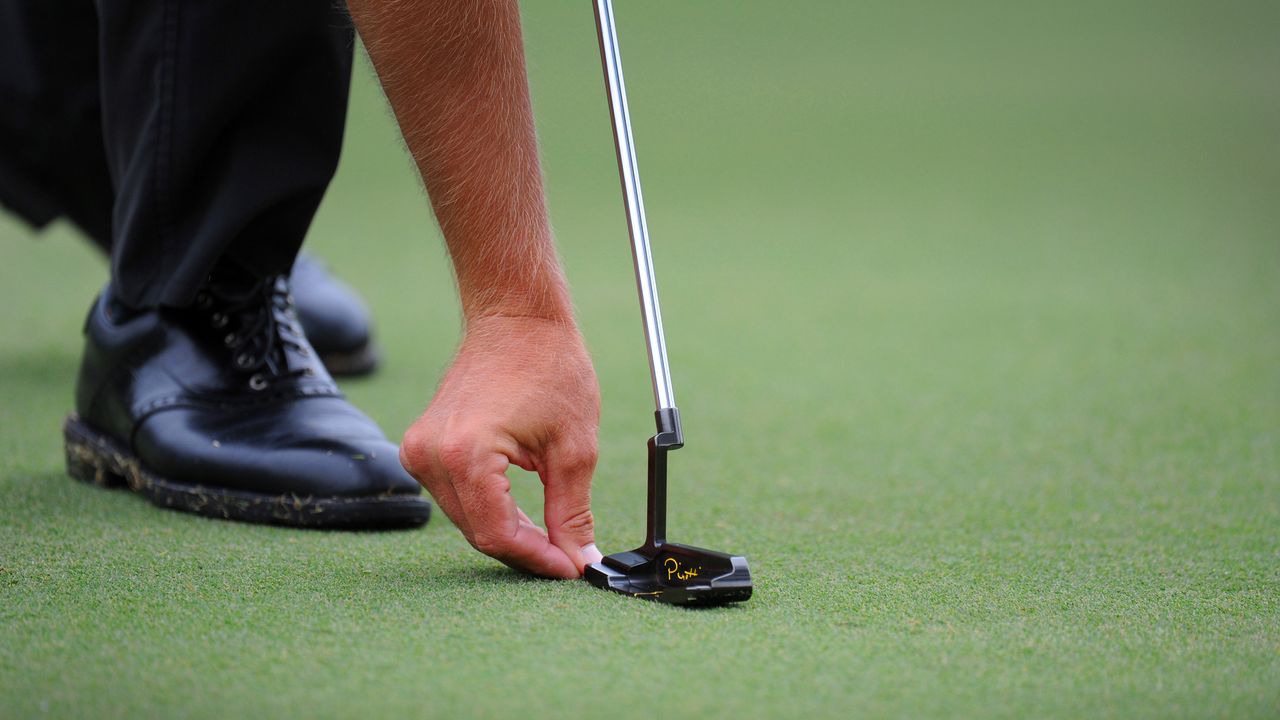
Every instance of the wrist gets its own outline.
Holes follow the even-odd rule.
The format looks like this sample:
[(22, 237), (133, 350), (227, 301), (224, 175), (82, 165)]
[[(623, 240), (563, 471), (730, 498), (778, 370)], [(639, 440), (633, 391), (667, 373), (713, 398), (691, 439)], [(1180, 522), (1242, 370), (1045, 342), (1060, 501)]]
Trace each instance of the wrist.
[(464, 323), (469, 326), (489, 318), (509, 318), (536, 319), (569, 324), (574, 324), (574, 315), (569, 291), (558, 268), (542, 274), (546, 282), (515, 285), (505, 282), (499, 288), (472, 289), (463, 288), (461, 299)]
[(564, 372), (577, 361), (588, 357), (583, 336), (572, 315), (552, 317), (523, 314), (487, 314), (465, 319), (459, 352), (459, 357), (491, 356), (503, 358), (502, 362), (526, 369), (538, 366), (554, 356), (556, 365)]

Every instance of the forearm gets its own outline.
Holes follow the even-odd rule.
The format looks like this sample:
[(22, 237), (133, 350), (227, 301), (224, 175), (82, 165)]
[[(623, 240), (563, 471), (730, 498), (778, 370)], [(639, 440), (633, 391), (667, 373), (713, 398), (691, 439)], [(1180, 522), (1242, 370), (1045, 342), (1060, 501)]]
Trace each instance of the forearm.
[(384, 0), (348, 0), (349, 9), (380, 78), (406, 142), (424, 182), (454, 264), (464, 315), (469, 321), (492, 314), (562, 319), (571, 317), (570, 300), (550, 232), (528, 90), (517, 0), (419, 0), (413, 3)]

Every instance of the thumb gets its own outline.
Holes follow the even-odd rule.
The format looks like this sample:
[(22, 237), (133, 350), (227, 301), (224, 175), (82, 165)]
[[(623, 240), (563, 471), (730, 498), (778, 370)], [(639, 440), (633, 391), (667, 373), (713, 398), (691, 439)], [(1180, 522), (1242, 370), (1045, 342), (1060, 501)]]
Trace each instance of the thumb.
[(572, 453), (551, 453), (542, 476), (544, 487), (544, 518), (551, 543), (560, 548), (575, 564), (580, 574), (586, 565), (602, 560), (602, 556), (595, 544), (590, 488), (597, 455), (593, 444), (589, 451)]

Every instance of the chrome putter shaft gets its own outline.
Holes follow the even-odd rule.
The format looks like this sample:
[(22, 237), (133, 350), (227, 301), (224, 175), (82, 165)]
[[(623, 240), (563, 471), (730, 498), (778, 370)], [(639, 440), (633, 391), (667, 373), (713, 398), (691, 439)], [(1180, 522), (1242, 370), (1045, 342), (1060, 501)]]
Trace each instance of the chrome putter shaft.
[(648, 492), (646, 537), (643, 545), (635, 550), (610, 555), (586, 568), (585, 578), (594, 586), (629, 595), (675, 604), (721, 604), (749, 599), (753, 586), (745, 557), (666, 542), (667, 453), (684, 445), (679, 412), (675, 405), (642, 194), (615, 25), (612, 0), (593, 0), (599, 41), (642, 316), (655, 403), (656, 434), (648, 440)]

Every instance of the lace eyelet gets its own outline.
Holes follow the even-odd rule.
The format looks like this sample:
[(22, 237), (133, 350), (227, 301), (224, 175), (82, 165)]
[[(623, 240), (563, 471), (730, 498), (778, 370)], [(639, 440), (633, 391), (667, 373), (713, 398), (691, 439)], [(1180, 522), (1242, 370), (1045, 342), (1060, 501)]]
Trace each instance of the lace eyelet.
[(235, 333), (230, 333), (225, 336), (224, 340), (224, 344), (228, 347), (232, 346), (237, 342), (237, 338)]
[(211, 304), (211, 299), (208, 293), (202, 291), (197, 294), (195, 298), (196, 307), (203, 309), (207, 309)]
[(254, 374), (249, 381), (249, 387), (255, 391), (261, 391), (267, 387), (266, 379), (260, 374)]
[(226, 326), (229, 320), (228, 316), (223, 313), (214, 313), (211, 317), (211, 324), (213, 328), (220, 329)]
[(246, 353), (242, 353), (235, 358), (235, 363), (239, 368), (246, 369), (252, 365), (252, 358)]

